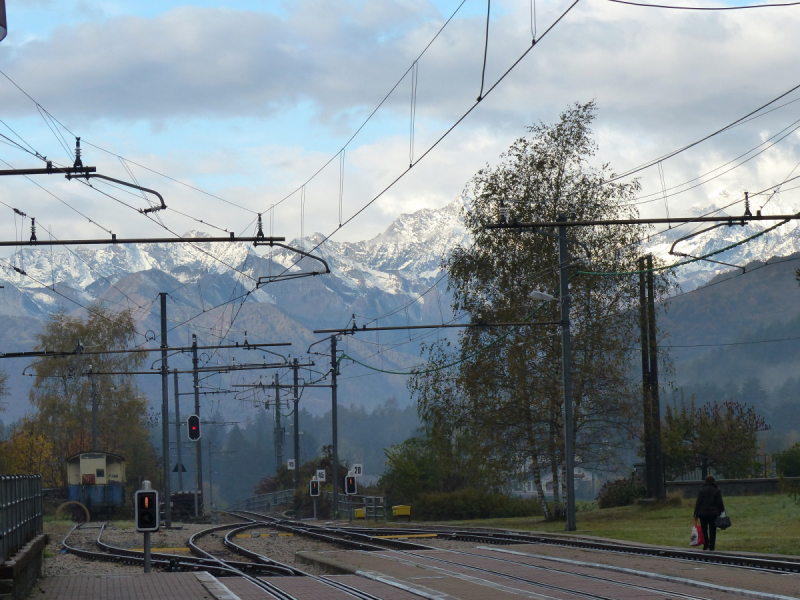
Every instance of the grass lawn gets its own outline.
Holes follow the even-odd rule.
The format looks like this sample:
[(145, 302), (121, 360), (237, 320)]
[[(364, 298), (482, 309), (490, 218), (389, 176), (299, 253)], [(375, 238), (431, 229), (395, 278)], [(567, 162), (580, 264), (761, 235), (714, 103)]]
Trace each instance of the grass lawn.
[[(800, 555), (800, 506), (785, 494), (723, 498), (727, 512), (732, 521), (732, 528), (717, 533), (716, 549), (726, 551), (744, 551), (796, 555)], [(577, 513), (577, 533), (627, 541), (681, 547), (688, 547), (693, 514), (694, 500), (682, 500), (682, 506), (643, 507), (638, 505), (608, 509), (595, 509)], [(537, 517), (523, 518), (478, 520), (440, 523), (457, 526), (483, 526), (557, 533), (564, 532), (564, 522), (546, 522)]]

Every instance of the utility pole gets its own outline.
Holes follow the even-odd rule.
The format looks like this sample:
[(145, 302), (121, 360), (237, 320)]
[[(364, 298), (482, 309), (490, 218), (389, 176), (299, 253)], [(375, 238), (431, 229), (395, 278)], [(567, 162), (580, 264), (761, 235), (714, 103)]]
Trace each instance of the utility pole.
[(275, 426), (274, 430), (276, 461), (276, 473), (283, 463), (283, 445), (284, 431), (281, 425), (280, 398), (279, 380), (278, 373), (274, 374), (275, 396)]
[(177, 369), (173, 369), (174, 381), (174, 390), (175, 420), (176, 441), (177, 453), (178, 475), (178, 485), (179, 491), (183, 491), (183, 476), (182, 451), (181, 447), (183, 441), (180, 434), (180, 399), (178, 379), (178, 373)]
[[(195, 403), (195, 413), (199, 418), (200, 414), (199, 391), (198, 365), (197, 342), (196, 334), (192, 334), (192, 356), (193, 380)], [(196, 446), (196, 488), (201, 495), (203, 487), (202, 473), (201, 438), (195, 442)]]
[(96, 381), (92, 366), (89, 366), (92, 400), (92, 447), (93, 451), (98, 451), (98, 393)]
[(562, 364), (564, 407), (565, 468), (566, 488), (566, 531), (576, 531), (574, 483), (574, 441), (571, 356), (569, 278), (568, 268), (569, 264), (568, 241), (564, 223), (567, 219), (566, 215), (560, 214), (557, 219), (559, 223), (558, 229), (559, 239), (559, 265), (562, 341)]
[(649, 384), (650, 388), (651, 418), (652, 452), (654, 467), (654, 494), (657, 499), (665, 499), (666, 495), (660, 423), (660, 404), (658, 374), (658, 354), (655, 307), (654, 288), (653, 257), (650, 253), (647, 257), (647, 278), (649, 318), (649, 337), (650, 371)]
[(334, 518), (338, 518), (338, 490), (339, 486), (338, 473), (338, 427), (337, 404), (337, 375), (338, 365), (336, 360), (337, 346), (337, 341), (336, 334), (331, 336), (331, 369), (332, 417), (332, 451), (333, 455), (332, 460), (333, 498), (333, 512)]
[(294, 449), (295, 471), (294, 475), (295, 483), (295, 489), (299, 488), (300, 474), (299, 439), (299, 399), (298, 394), (299, 374), (298, 359), (295, 358), (292, 365), (293, 369), (294, 419)]
[(643, 407), (643, 423), (645, 463), (645, 480), (646, 488), (645, 497), (650, 498), (654, 497), (655, 483), (655, 475), (653, 451), (652, 412), (652, 404), (650, 380), (650, 365), (648, 327), (649, 327), (646, 276), (646, 263), (644, 257), (640, 257), (638, 261), (639, 279), (640, 321)]
[(163, 448), (162, 452), (164, 501), (165, 513), (165, 524), (167, 528), (171, 527), (171, 506), (170, 479), (169, 428), (168, 405), (168, 376), (167, 353), (167, 293), (160, 293), (161, 340), (161, 372), (162, 394), (162, 440)]

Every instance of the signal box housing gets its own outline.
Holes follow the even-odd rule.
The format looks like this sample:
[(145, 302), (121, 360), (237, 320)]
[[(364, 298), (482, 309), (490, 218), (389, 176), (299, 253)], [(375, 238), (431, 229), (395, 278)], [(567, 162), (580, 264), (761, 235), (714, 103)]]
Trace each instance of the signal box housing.
[(200, 419), (198, 415), (190, 415), (187, 420), (188, 437), (192, 441), (196, 441), (200, 439), (201, 435), (200, 423)]
[(134, 504), (135, 508), (135, 520), (137, 532), (151, 532), (158, 531), (160, 523), (159, 514), (159, 509), (158, 492), (154, 490), (140, 490), (135, 492)]

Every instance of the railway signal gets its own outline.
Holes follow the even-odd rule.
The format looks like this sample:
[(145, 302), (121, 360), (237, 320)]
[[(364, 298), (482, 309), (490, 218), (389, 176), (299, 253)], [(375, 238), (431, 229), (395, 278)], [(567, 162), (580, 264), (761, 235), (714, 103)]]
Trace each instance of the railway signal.
[(356, 477), (352, 471), (349, 471), (345, 479), (345, 495), (355, 495), (357, 492), (357, 486)]
[(151, 532), (158, 531), (160, 522), (159, 515), (159, 510), (158, 491), (152, 490), (150, 481), (144, 480), (142, 483), (142, 489), (135, 492), (134, 502), (136, 530), (144, 533), (144, 573), (151, 573), (150, 536)]
[(198, 441), (201, 436), (200, 423), (200, 419), (198, 415), (190, 415), (187, 420), (188, 436), (191, 441)]
[(313, 519), (316, 520), (317, 518), (317, 498), (320, 494), (320, 483), (316, 476), (313, 476), (309, 483), (309, 493), (312, 498), (313, 502)]
[(140, 490), (135, 492), (135, 519), (137, 531), (144, 532), (159, 531), (159, 515), (158, 492), (154, 490)]

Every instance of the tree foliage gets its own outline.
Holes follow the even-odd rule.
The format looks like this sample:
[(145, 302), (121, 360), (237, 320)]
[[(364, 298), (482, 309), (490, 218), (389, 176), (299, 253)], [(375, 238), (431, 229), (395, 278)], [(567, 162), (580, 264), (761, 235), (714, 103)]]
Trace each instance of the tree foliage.
[[(514, 142), (497, 167), (480, 170), (470, 185), (471, 203), (464, 209), (464, 219), (474, 244), (454, 250), (444, 262), (454, 299), (453, 312), (467, 315), (474, 322), (558, 321), (559, 303), (532, 300), (531, 291), (554, 293), (559, 289), (557, 241), (548, 236), (485, 228), (499, 221), (503, 205), (509, 209), (509, 221), (554, 221), (562, 214), (578, 220), (635, 218), (638, 214), (633, 203), (639, 184), (614, 182), (608, 165), (593, 168), (590, 163), (597, 149), (589, 127), (595, 116), (594, 102), (570, 107), (554, 125), (539, 124), (529, 128), (530, 136)], [(522, 327), (510, 331), (487, 328), (464, 329), (456, 346), (442, 340), (423, 349), (428, 365), (410, 379), (410, 389), (418, 398), (420, 416), (431, 430), (470, 431), (488, 474), (510, 476), (528, 468), (533, 476), (546, 518), (552, 515), (544, 502), (541, 481), (546, 469), (563, 485), (563, 445), (561, 339), (556, 328)], [(628, 348), (638, 342), (638, 299), (638, 276), (627, 272), (636, 270), (642, 241), (648, 232), (645, 226), (616, 225), (612, 226), (569, 228), (569, 238), (584, 245), (569, 245), (573, 255), (591, 251), (591, 271), (605, 272), (609, 276), (574, 276), (583, 263), (574, 260), (570, 288), (571, 303), (574, 425), (572, 433), (578, 466), (613, 465), (639, 433), (641, 388), (630, 376)], [(668, 273), (656, 275), (657, 300), (664, 298), (673, 283)]]
[(379, 483), (389, 502), (404, 504), (414, 502), (421, 494), (448, 493), (464, 489), (481, 487), (485, 491), (499, 491), (504, 482), (481, 471), (486, 467), (479, 449), (467, 430), (443, 431), (438, 428), (423, 432), (422, 436), (414, 437), (386, 449), (386, 467)]
[(44, 487), (58, 487), (64, 484), (62, 471), (54, 459), (54, 450), (52, 442), (45, 436), (36, 432), (36, 427), (25, 419), (15, 428), (9, 439), (0, 444), (0, 455), (2, 459), (2, 472), (8, 474), (42, 474)]
[(7, 404), (2, 399), (8, 395), (8, 374), (4, 371), (0, 371), (0, 412), (6, 411)]
[[(145, 362), (144, 353), (106, 354), (110, 351), (127, 349), (134, 343), (135, 323), (130, 311), (114, 312), (98, 304), (92, 307), (85, 319), (69, 316), (63, 311), (52, 314), (37, 338), (36, 350), (73, 351), (81, 344), (87, 351), (102, 352), (94, 355), (77, 355), (61, 358), (44, 358), (33, 365), (35, 377), (30, 393), (34, 413), (22, 426), (31, 435), (43, 435), (52, 446), (52, 468), (61, 471), (60, 482), (66, 479), (66, 460), (69, 456), (92, 449), (92, 399), (90, 378), (86, 374), (90, 368), (96, 373), (104, 373), (135, 370)], [(158, 481), (157, 459), (149, 440), (148, 426), (151, 420), (147, 412), (148, 402), (139, 390), (133, 377), (128, 375), (95, 375), (98, 394), (98, 450), (119, 454), (127, 460), (127, 480), (132, 486), (142, 477)]]
[(689, 470), (701, 468), (704, 476), (710, 468), (724, 477), (731, 478), (752, 477), (761, 468), (756, 458), (759, 432), (768, 430), (769, 426), (754, 408), (734, 401), (714, 402), (697, 407), (693, 401), (667, 405), (662, 424), (662, 439), (665, 468), (667, 474), (673, 477), (681, 475)]
[(784, 477), (800, 477), (800, 443), (795, 443), (793, 446), (776, 455), (776, 463), (778, 474)]

